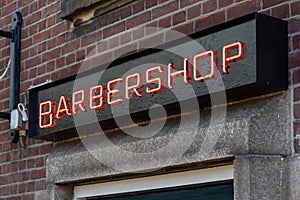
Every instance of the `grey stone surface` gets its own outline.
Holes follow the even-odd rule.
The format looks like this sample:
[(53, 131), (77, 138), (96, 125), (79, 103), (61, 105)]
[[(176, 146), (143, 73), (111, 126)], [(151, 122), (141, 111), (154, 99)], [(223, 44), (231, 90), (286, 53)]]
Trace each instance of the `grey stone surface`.
[[(278, 185), (282, 181), (278, 173), (282, 166), (281, 158), (275, 157), (280, 155), (289, 156), (291, 149), (289, 97), (288, 92), (279, 95), (232, 105), (227, 107), (226, 118), (221, 118), (218, 114), (223, 108), (216, 108), (217, 117), (212, 121), (210, 109), (203, 111), (200, 115), (201, 119), (194, 128), (195, 119), (199, 113), (193, 113), (181, 118), (170, 118), (160, 132), (154, 136), (143, 138), (130, 137), (119, 130), (112, 132), (88, 137), (82, 141), (78, 140), (57, 143), (47, 160), (47, 178), (50, 188), (57, 183), (64, 184), (73, 184), (77, 182), (96, 181), (103, 181), (140, 176), (140, 173), (128, 173), (142, 171), (153, 174), (165, 172), (154, 171), (164, 167), (176, 170), (183, 170), (208, 166), (225, 162), (232, 162), (235, 156), (252, 155), (263, 156), (263, 158), (246, 158), (240, 157), (235, 162), (235, 175), (237, 179), (252, 185), (234, 185), (249, 196), (235, 196), (239, 199), (259, 199), (255, 194), (261, 194), (264, 199), (272, 197), (280, 198), (283, 193)], [(274, 182), (274, 188), (267, 187), (268, 180)], [(267, 176), (260, 181), (261, 176)], [(258, 183), (257, 187), (252, 183)], [(265, 194), (261, 193), (266, 189)]]
[(251, 155), (253, 156), (236, 156), (234, 163), (234, 188), (235, 192), (234, 196), (235, 200), (287, 200), (288, 179), (287, 181), (288, 174), (287, 159), (283, 157), (279, 156), (263, 156), (261, 155), (257, 156)]

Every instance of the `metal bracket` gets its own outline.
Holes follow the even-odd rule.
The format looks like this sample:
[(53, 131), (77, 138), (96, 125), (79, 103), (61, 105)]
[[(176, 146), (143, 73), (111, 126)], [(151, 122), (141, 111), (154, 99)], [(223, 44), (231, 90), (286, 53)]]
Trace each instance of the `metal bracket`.
[[(17, 12), (13, 14), (12, 19), (12, 28), (11, 32), (1, 31), (0, 32), (0, 36), (5, 37), (11, 39), (10, 52), (11, 65), (10, 74), (10, 112), (14, 109), (17, 109), (20, 99), (20, 69), (21, 47), (21, 36), (22, 16), (20, 12)], [(11, 142), (16, 143), (18, 143), (19, 139), (19, 133), (16, 131), (11, 131), (10, 129), (10, 138)], [(3, 118), (11, 120), (10, 119), (10, 113), (4, 113), (0, 113), (0, 117)]]

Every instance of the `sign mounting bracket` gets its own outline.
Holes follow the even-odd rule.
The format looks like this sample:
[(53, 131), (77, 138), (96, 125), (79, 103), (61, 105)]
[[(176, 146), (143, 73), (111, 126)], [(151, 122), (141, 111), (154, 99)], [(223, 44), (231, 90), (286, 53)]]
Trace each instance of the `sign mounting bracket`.
[[(20, 99), (20, 70), (21, 48), (21, 36), (22, 16), (20, 12), (15, 12), (12, 17), (12, 28), (10, 32), (0, 30), (0, 36), (5, 37), (11, 39), (10, 50), (11, 67), (10, 72), (10, 111), (9, 113), (1, 112), (0, 113), (0, 118), (2, 118), (10, 120), (11, 116), (10, 113), (13, 109), (17, 109)], [(18, 131), (14, 131), (10, 130), (10, 139), (12, 143), (17, 143), (19, 140), (19, 135)]]

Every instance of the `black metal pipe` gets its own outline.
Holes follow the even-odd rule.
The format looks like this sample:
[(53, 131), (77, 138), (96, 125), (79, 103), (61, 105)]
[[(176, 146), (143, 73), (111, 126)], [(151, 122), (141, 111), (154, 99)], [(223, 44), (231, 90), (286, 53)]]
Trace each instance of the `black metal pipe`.
[(8, 38), (13, 39), (13, 35), (12, 32), (9, 32), (0, 30), (0, 36)]
[[(22, 16), (20, 12), (16, 12), (12, 17), (12, 34), (13, 38), (11, 44), (10, 52), (11, 58), (10, 80), (10, 113), (13, 109), (17, 109), (20, 101), (20, 80), (21, 50), (21, 32), (22, 20)], [(12, 131), (11, 129), (10, 134), (10, 139), (13, 143), (17, 143), (19, 140), (19, 135), (18, 131)]]
[(5, 119), (10, 120), (10, 113), (2, 112), (0, 112), (0, 118), (4, 118)]

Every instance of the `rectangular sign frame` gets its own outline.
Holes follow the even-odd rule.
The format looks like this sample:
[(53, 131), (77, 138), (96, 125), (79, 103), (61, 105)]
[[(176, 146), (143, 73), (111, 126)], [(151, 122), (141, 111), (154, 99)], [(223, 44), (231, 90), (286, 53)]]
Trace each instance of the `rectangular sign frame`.
[[(218, 69), (224, 73), (220, 73), (226, 89), (227, 102), (244, 99), (246, 98), (284, 90), (288, 89), (288, 67), (287, 22), (282, 20), (271, 17), (258, 13), (253, 13), (193, 34), (189, 36), (206, 47), (203, 48), (212, 48), (221, 54), (223, 49), (223, 59), (224, 57), (224, 45), (232, 44), (239, 45), (235, 43), (246, 38), (245, 41), (246, 48), (240, 46), (241, 50), (234, 49), (238, 53), (246, 53), (245, 57), (239, 61), (235, 60), (231, 64), (232, 72), (226, 74), (220, 65)], [(76, 129), (72, 116), (62, 113), (62, 118), (57, 120), (56, 125), (48, 128), (41, 128), (41, 117), (40, 104), (49, 100), (58, 102), (62, 96), (72, 98), (72, 89), (76, 75), (38, 87), (29, 90), (29, 137), (55, 141), (71, 138), (77, 136)], [(174, 59), (177, 66), (179, 58), (157, 49), (174, 47), (179, 44), (184, 44), (185, 40), (178, 40), (173, 42), (161, 45), (156, 49), (151, 49), (130, 55), (119, 59), (113, 62), (104, 74), (105, 83), (116, 78), (121, 74), (126, 72), (126, 64), (139, 63), (141, 60), (148, 61), (155, 58), (163, 59), (170, 58), (170, 60), (166, 60), (166, 65)], [(135, 104), (130, 109), (130, 115), (137, 118), (140, 122), (148, 119), (147, 112), (151, 99), (156, 94), (152, 94), (141, 98), (150, 100), (147, 104), (134, 97)], [(169, 115), (180, 113), (178, 107), (178, 102), (172, 97), (171, 92), (159, 93), (158, 103), (165, 107)], [(206, 107), (210, 105), (210, 98), (211, 92), (204, 86), (198, 86), (201, 82), (186, 83), (192, 85), (195, 89), (196, 94), (200, 107)], [(104, 130), (116, 127), (108, 107), (106, 111), (105, 109), (98, 111), (98, 121), (104, 126)], [(87, 77), (99, 71), (104, 66), (94, 66), (96, 67), (79, 75), (82, 77)], [(79, 125), (88, 129), (92, 123), (86, 122)], [(221, 43), (223, 37), (229, 41)], [(213, 94), (218, 95), (219, 91), (214, 91)], [(218, 58), (222, 61), (222, 55)], [(87, 90), (91, 88), (83, 88)], [(214, 43), (211, 41), (218, 41)]]

